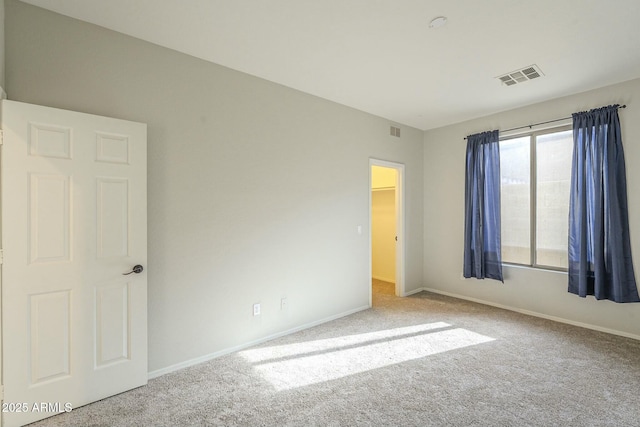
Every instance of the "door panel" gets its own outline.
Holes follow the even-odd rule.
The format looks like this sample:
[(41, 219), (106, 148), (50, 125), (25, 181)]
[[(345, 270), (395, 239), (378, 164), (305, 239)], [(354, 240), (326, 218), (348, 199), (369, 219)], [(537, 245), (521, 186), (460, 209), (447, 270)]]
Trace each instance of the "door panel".
[(29, 359), (31, 363), (30, 386), (70, 376), (70, 364), (70, 290), (59, 291), (29, 296), (30, 322), (30, 337)]
[(28, 139), (29, 153), (32, 156), (37, 156), (68, 159), (71, 159), (71, 129), (66, 127), (57, 126), (50, 124), (42, 124), (30, 122), (29, 125)]
[(70, 197), (70, 176), (59, 175), (29, 174), (29, 191), (28, 214), (30, 219), (28, 229), (29, 241), (30, 263), (36, 263), (70, 261), (71, 214)]
[(129, 183), (127, 178), (103, 178), (101, 177), (97, 179), (97, 250), (99, 258), (112, 257), (126, 257), (129, 253), (129, 217), (131, 213), (129, 209)]
[(4, 137), (1, 155), (2, 199), (2, 246), (4, 257), (2, 269), (2, 359), (5, 403), (27, 403), (25, 413), (3, 413), (4, 426), (22, 425), (57, 413), (33, 411), (33, 405), (52, 402), (64, 410), (66, 402), (76, 407), (146, 384), (147, 378), (146, 270), (139, 274), (125, 275), (136, 264), (147, 265), (146, 203), (146, 125), (137, 123), (9, 101), (2, 101), (2, 126)]
[(130, 308), (129, 299), (130, 288), (129, 283), (120, 283), (110, 286), (101, 286), (96, 289), (96, 329), (95, 333), (96, 339), (96, 367), (102, 367), (130, 359), (129, 344), (130, 317), (129, 312)]

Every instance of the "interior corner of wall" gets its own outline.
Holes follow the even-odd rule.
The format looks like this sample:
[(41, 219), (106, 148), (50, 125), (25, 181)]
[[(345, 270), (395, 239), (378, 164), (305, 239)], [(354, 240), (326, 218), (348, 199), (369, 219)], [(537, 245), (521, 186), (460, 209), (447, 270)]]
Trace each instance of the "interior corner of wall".
[(2, 86), (0, 86), (0, 99), (7, 99), (7, 95)]

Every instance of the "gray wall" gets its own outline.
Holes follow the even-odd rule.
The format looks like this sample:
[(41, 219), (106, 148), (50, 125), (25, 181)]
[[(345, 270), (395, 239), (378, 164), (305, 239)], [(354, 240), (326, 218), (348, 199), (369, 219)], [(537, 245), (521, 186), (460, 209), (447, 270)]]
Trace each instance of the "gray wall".
[[(367, 233), (357, 235), (356, 226), (369, 230), (369, 156), (406, 164), (407, 291), (422, 288), (423, 131), (403, 126), (401, 140), (392, 140), (386, 120), (123, 35), (12, 0), (6, 0), (6, 88), (10, 99), (148, 123), (149, 337), (149, 368), (156, 373), (282, 332), (369, 306), (369, 241)], [(252, 315), (252, 303), (262, 302), (262, 315), (256, 319)], [(279, 311), (281, 297), (288, 297), (289, 305), (285, 312)]]
[(506, 129), (569, 116), (575, 112), (615, 103), (627, 104), (628, 108), (620, 111), (627, 170), (631, 242), (636, 275), (639, 280), (640, 252), (640, 143), (640, 79), (511, 111), (426, 132), (424, 156), (425, 165), (424, 184), (425, 195), (424, 216), (424, 278), (426, 287), (434, 290), (571, 322), (584, 324), (640, 338), (640, 304), (617, 304), (607, 301), (596, 301), (592, 296), (585, 299), (567, 293), (567, 273), (506, 266), (504, 270), (505, 284), (492, 280), (461, 280), (463, 252), (463, 233), (465, 136), (476, 132), (494, 129)]

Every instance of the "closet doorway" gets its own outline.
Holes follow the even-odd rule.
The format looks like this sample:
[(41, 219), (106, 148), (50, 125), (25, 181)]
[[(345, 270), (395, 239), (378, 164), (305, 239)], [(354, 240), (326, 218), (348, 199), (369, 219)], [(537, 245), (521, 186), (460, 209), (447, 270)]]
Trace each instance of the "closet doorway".
[(397, 163), (379, 160), (370, 159), (370, 259), (372, 286), (370, 296), (370, 304), (372, 303), (373, 287), (375, 286), (376, 292), (389, 293), (398, 296), (404, 296), (404, 203), (403, 199), (404, 165)]

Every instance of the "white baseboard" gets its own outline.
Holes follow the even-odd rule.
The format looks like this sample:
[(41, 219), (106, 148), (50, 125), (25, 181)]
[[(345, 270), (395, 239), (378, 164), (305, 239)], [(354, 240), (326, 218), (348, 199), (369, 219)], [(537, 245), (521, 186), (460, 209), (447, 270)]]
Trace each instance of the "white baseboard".
[[(280, 332), (249, 342), (196, 358), (192, 359), (157, 370), (152, 371), (148, 373), (148, 379), (152, 379), (191, 366), (202, 363), (232, 353), (287, 335), (356, 313), (371, 308), (367, 305), (316, 321), (312, 322), (284, 331)], [(499, 308), (523, 314), (563, 323), (633, 339), (640, 340), (640, 336), (634, 334), (558, 317), (493, 302), (427, 287), (423, 287), (406, 292), (404, 296), (409, 296), (424, 291), (430, 292)]]
[(287, 335), (325, 323), (365, 310), (371, 307), (367, 305), (316, 321), (312, 322), (284, 331), (280, 332), (249, 342), (225, 349), (209, 354), (156, 370), (148, 372), (148, 380), (179, 370), (208, 361), (232, 353)]
[(389, 278), (376, 275), (372, 275), (372, 278), (378, 280), (391, 283), (395, 283), (395, 278)]
[[(479, 299), (431, 288), (425, 287), (420, 289), (420, 291), (424, 291), (431, 292), (443, 295), (487, 305), (532, 316), (580, 327), (607, 333), (614, 335), (640, 340), (640, 336), (638, 335), (585, 323), (532, 311)], [(412, 293), (416, 293), (419, 291), (412, 291)]]
[(407, 297), (408, 296), (419, 293), (420, 292), (428, 290), (425, 288), (419, 288), (417, 289), (405, 292), (403, 296)]

